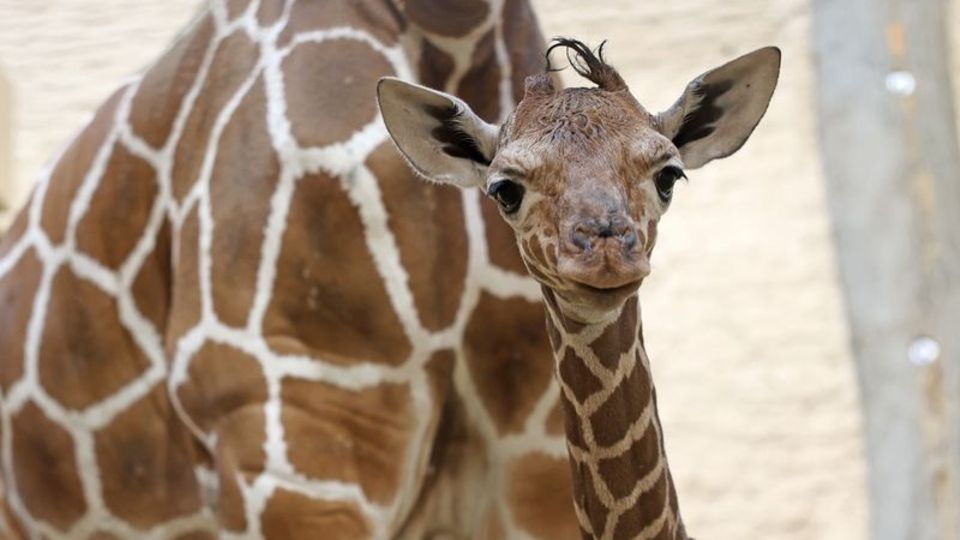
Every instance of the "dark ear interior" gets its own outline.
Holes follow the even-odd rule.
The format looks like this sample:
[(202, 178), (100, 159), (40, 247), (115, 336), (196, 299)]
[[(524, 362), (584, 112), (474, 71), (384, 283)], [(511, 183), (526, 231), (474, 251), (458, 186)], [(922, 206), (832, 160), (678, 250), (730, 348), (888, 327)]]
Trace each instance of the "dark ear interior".
[(764, 114), (777, 84), (780, 62), (780, 50), (774, 47), (767, 47), (750, 53), (703, 74), (690, 82), (684, 93), (673, 106), (658, 117), (661, 132), (672, 140), (679, 150), (686, 167), (697, 168), (714, 159), (725, 157), (737, 151), (746, 141)]
[(463, 113), (454, 105), (446, 106), (424, 105), (424, 111), (437, 121), (438, 125), (432, 129), (431, 134), (440, 145), (441, 150), (448, 155), (455, 158), (467, 159), (486, 166), (490, 164), (492, 157), (485, 154), (476, 140), (468, 133), (464, 129), (460, 118)]
[(460, 99), (448, 94), (393, 78), (383, 78), (378, 85), (378, 97), (381, 113), (387, 130), (401, 152), (420, 175), (437, 182), (454, 184), (465, 187), (481, 185), (486, 170), (495, 155), (499, 130), (481, 119)]
[(673, 142), (678, 148), (710, 135), (716, 130), (716, 124), (724, 115), (723, 109), (718, 103), (719, 99), (733, 87), (733, 82), (729, 80), (722, 80), (711, 84), (707, 83), (700, 84), (692, 90), (699, 99), (699, 105), (689, 112), (685, 113), (679, 132), (673, 138)]

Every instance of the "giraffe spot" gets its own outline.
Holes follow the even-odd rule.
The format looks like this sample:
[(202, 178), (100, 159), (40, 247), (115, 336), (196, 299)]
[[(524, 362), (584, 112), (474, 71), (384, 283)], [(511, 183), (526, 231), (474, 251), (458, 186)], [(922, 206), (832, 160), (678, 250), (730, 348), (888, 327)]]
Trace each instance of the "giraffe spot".
[(599, 475), (615, 498), (619, 499), (628, 495), (635, 487), (634, 479), (642, 477), (652, 471), (660, 459), (661, 448), (657, 430), (652, 422), (640, 438), (634, 441), (624, 453), (614, 458), (602, 459), (597, 462)]
[(567, 348), (563, 358), (559, 361), (558, 371), (560, 379), (569, 387), (580, 404), (582, 404), (592, 395), (603, 389), (602, 381), (595, 376), (587, 367), (583, 360), (575, 353), (573, 349)]
[(464, 338), (464, 351), (469, 371), (485, 408), (501, 434), (522, 431), (527, 418), (548, 387), (553, 375), (554, 362), (544, 329), (542, 305), (517, 298), (500, 299), (483, 292), (466, 328)]
[[(440, 418), (435, 428), (431, 425), (422, 440), (431, 441), (422, 451), (429, 452), (429, 461), (424, 470), (415, 472), (415, 478), (422, 478), (415, 505), (396, 538), (448, 538), (460, 529), (465, 519), (476, 522), (473, 538), (503, 539), (503, 534), (497, 534), (500, 517), (497, 512), (485, 511), (483, 516), (476, 516), (478, 497), (485, 498), (484, 491), (489, 479), (490, 461), (488, 442), (478, 428), (460, 394), (451, 387), (451, 379), (455, 361), (454, 351), (442, 350), (434, 354), (425, 369), (434, 389), (441, 381), (443, 394), (433, 389), (431, 414), (435, 414)], [(414, 458), (419, 465), (422, 460)]]
[[(297, 34), (339, 27), (349, 27), (365, 33), (386, 46), (393, 46), (398, 40), (402, 22), (392, 2), (358, 2), (354, 0), (325, 0), (321, 2), (294, 2), (287, 25), (278, 38), (278, 45), (285, 48)], [(359, 72), (362, 64), (350, 67), (351, 72)]]
[(517, 458), (508, 468), (508, 488), (507, 499), (517, 526), (536, 538), (564, 539), (575, 540), (581, 538), (573, 505), (573, 497), (569, 466), (567, 458), (555, 458), (539, 453), (531, 453)]
[(177, 341), (181, 336), (199, 323), (202, 313), (202, 305), (199, 278), (199, 231), (198, 210), (195, 208), (189, 212), (180, 228), (172, 274), (170, 310), (166, 336), (166, 347), (169, 357), (174, 354)]
[(598, 493), (595, 484), (597, 480), (587, 468), (585, 465), (571, 465), (579, 469), (573, 482), (580, 482), (578, 495), (580, 506), (590, 523), (594, 534), (591, 538), (604, 538), (608, 521), (610, 516), (610, 512)]
[(357, 131), (377, 119), (375, 88), (379, 77), (393, 74), (393, 68), (384, 56), (366, 43), (351, 39), (336, 39), (320, 43), (306, 43), (299, 46), (285, 59), (282, 66), (288, 108), (287, 115), (290, 120), (293, 136), (300, 145), (318, 147), (345, 141)]
[(70, 144), (53, 168), (43, 203), (40, 222), (43, 230), (55, 245), (64, 242), (70, 209), (96, 155), (104, 144), (108, 134), (113, 126), (115, 113), (125, 87), (116, 91), (98, 110), (93, 119)]
[(354, 539), (369, 538), (372, 534), (370, 526), (360, 508), (349, 502), (339, 501), (317, 500), (279, 487), (274, 493), (267, 503), (262, 516), (262, 533), (264, 538), (330, 538), (333, 533), (337, 539)]
[(225, 457), (217, 460), (218, 497), (216, 506), (217, 510), (217, 522), (223, 530), (235, 533), (243, 533), (247, 528), (247, 517), (243, 494), (240, 488), (240, 479), (244, 477), (244, 482), (252, 483), (253, 478), (246, 478), (241, 475), (236, 464), (230, 459)]
[(226, 6), (227, 18), (232, 20), (240, 16), (248, 7), (250, 3), (250, 0), (226, 0)]
[(6, 391), (23, 376), (24, 346), (29, 319), (32, 313), (34, 298), (38, 289), (43, 269), (42, 265), (34, 251), (30, 250), (26, 252), (4, 277), (0, 279), (0, 356), (3, 360), (0, 364), (0, 388)]
[(452, 325), (461, 302), (466, 280), (468, 253), (468, 242), (462, 205), (462, 194), (458, 188), (425, 182), (417, 178), (397, 152), (392, 144), (384, 143), (369, 158), (368, 165), (378, 179), (388, 216), (388, 225), (398, 244), (401, 262), (408, 275), (408, 281), (421, 323), (429, 330), (438, 331)]
[(154, 246), (142, 265), (132, 285), (131, 292), (135, 303), (138, 309), (147, 319), (151, 321), (156, 329), (162, 334), (166, 328), (171, 299), (171, 285), (170, 226), (168, 221), (164, 220), (154, 239)]
[(484, 196), (481, 200), (481, 211), (485, 227), (485, 235), (488, 245), (489, 258), (491, 263), (503, 269), (522, 275), (527, 275), (527, 270), (520, 255), (517, 245), (515, 232), (504, 221), (497, 208), (496, 203)]
[(132, 131), (154, 148), (162, 148), (170, 135), (175, 120), (185, 97), (195, 82), (207, 48), (213, 35), (214, 28), (212, 17), (208, 15), (198, 22), (192, 30), (178, 39), (174, 45), (147, 71), (132, 102), (129, 118)]
[[(451, 460), (450, 453), (455, 453), (464, 447), (471, 438), (472, 433), (466, 420), (465, 411), (455, 391), (451, 391), (453, 371), (456, 363), (456, 356), (454, 350), (444, 349), (434, 353), (426, 364), (424, 369), (427, 374), (431, 392), (432, 406), (426, 438), (433, 439), (429, 464), (433, 470), (447, 469)], [(425, 486), (423, 492), (428, 491)]]
[(62, 267), (54, 277), (41, 345), (39, 357), (39, 377), (41, 385), (50, 396), (68, 409), (81, 410), (112, 395), (141, 375), (149, 365), (149, 360), (119, 318), (117, 302), (90, 282), (75, 276), (68, 267)]
[(455, 68), (455, 63), (453, 57), (446, 52), (436, 46), (428, 39), (421, 40), (421, 54), (418, 63), (419, 82), (424, 85), (435, 89), (444, 90), (447, 82), (450, 78)]
[(260, 363), (256, 358), (228, 345), (206, 342), (191, 361), (186, 383), (177, 390), (177, 395), (187, 415), (202, 431), (216, 436), (215, 459), (220, 488), (217, 511), (220, 524), (229, 530), (242, 531), (247, 529), (243, 496), (238, 485), (238, 477), (264, 470), (266, 458), (263, 448), (265, 437), (265, 418), (263, 408), (267, 398), (267, 388)]
[[(221, 425), (233, 415), (247, 416), (246, 409), (260, 409), (267, 399), (267, 389), (260, 362), (254, 357), (232, 346), (213, 342), (206, 342), (193, 358), (188, 369), (187, 382), (177, 389), (177, 395), (187, 415), (200, 429), (209, 434), (219, 432)], [(254, 441), (255, 446), (260, 441)]]
[[(555, 257), (548, 259), (548, 253), (553, 254), (553, 253), (544, 248), (538, 237), (535, 235), (526, 240), (522, 241), (521, 245), (523, 254), (529, 263), (528, 268), (532, 266), (535, 268), (545, 268), (556, 267), (557, 261)], [(540, 275), (542, 280), (542, 273)]]
[(506, 0), (502, 12), (502, 28), (506, 49), (510, 58), (512, 86), (514, 102), (518, 103), (523, 99), (526, 77), (539, 72), (543, 67), (544, 62), (542, 52), (545, 47), (545, 42), (529, 2), (522, 0)]
[(362, 361), (397, 365), (407, 359), (412, 348), (398, 316), (394, 311), (381, 276), (365, 240), (365, 230), (357, 211), (336, 179), (319, 174), (300, 178), (294, 195), (277, 267), (276, 283), (263, 326), (264, 335), (269, 337), (272, 349), (281, 354), (314, 355), (327, 361), (343, 364)]
[(632, 424), (640, 417), (645, 407), (652, 406), (650, 375), (638, 359), (628, 376), (618, 385), (606, 401), (591, 415), (590, 420), (597, 444), (604, 447), (613, 445), (624, 437)]
[(627, 300), (621, 310), (621, 316), (617, 321), (609, 325), (590, 345), (592, 350), (600, 362), (609, 370), (615, 370), (623, 355), (629, 352), (637, 337), (637, 295), (633, 296)]
[[(257, 11), (257, 18), (258, 24), (262, 27), (272, 26), (279, 19), (283, 12), (285, 0), (262, 0)], [(294, 7), (298, 6), (302, 3), (295, 3)]]
[[(668, 484), (666, 475), (661, 473), (653, 486), (640, 495), (633, 507), (619, 516), (613, 535), (614, 540), (625, 540), (637, 538), (642, 531), (660, 517), (666, 508)], [(655, 539), (661, 539), (676, 538), (669, 534), (670, 530), (669, 523), (665, 519)]]
[(337, 480), (359, 485), (370, 501), (386, 505), (396, 496), (404, 472), (408, 449), (417, 422), (410, 389), (407, 384), (386, 383), (362, 390), (348, 390), (326, 383), (289, 379), (283, 382), (282, 396), (283, 406), (282, 420), (287, 440), (295, 442), (288, 447), (289, 458), (296, 470), (312, 478)]
[(246, 518), (245, 498), (240, 487), (240, 482), (250, 485), (255, 481), (256, 477), (266, 466), (266, 456), (262, 448), (266, 437), (264, 427), (266, 421), (262, 405), (247, 405), (221, 420), (217, 429), (216, 468), (219, 490), (216, 509), (219, 524), (228, 531), (243, 532), (248, 526)]
[(211, 179), (210, 192), (212, 215), (215, 225), (211, 249), (212, 265), (211, 274), (213, 305), (219, 319), (227, 325), (244, 326), (253, 303), (264, 233), (271, 206), (270, 201), (278, 180), (280, 165), (272, 146), (266, 123), (266, 98), (263, 81), (259, 80), (244, 98), (223, 132)]
[(193, 442), (171, 408), (165, 387), (161, 384), (116, 417), (112, 423), (95, 435), (96, 452), (104, 501), (114, 515), (141, 529), (149, 528), (165, 521), (195, 513), (201, 506), (200, 495), (193, 469)]
[(565, 393), (561, 393), (560, 402), (564, 419), (568, 445), (572, 445), (582, 450), (586, 450), (587, 446), (583, 438), (583, 428), (582, 424), (583, 420), (579, 415), (580, 414), (576, 407), (570, 400)]
[(468, 104), (480, 117), (489, 122), (497, 122), (500, 118), (500, 109), (499, 88), (501, 79), (500, 68), (495, 48), (495, 36), (494, 31), (490, 29), (476, 44), (471, 61), (471, 66), (460, 81), (456, 94)]
[(66, 530), (86, 512), (87, 506), (84, 497), (81, 482), (76, 466), (74, 441), (65, 429), (48, 418), (37, 405), (29, 401), (12, 419), (12, 463), (16, 490), (32, 517), (46, 521), (61, 530)]
[[(478, 449), (485, 444), (469, 417), (461, 396), (455, 391), (448, 391), (441, 395), (435, 391), (436, 398), (434, 402), (439, 410), (438, 423), (430, 453), (430, 465), (433, 470), (455, 478), (460, 478), (460, 474), (466, 471), (465, 465), (469, 459), (479, 453)], [(433, 357), (427, 365), (429, 371), (436, 367), (441, 367), (447, 377), (448, 387), (455, 360), (453, 354)], [(432, 486), (431, 480), (438, 480), (435, 476), (428, 480), (422, 491), (426, 494)]]
[(132, 154), (118, 143), (114, 148), (104, 173), (94, 193), (87, 211), (77, 226), (77, 249), (89, 255), (111, 269), (117, 270), (138, 243), (148, 222), (158, 189), (154, 170), (147, 162)]
[(405, 5), (406, 14), (414, 24), (429, 32), (448, 37), (461, 37), (486, 20), (489, 12), (489, 7), (487, 3), (481, 0), (460, 0), (455, 3), (448, 2), (444, 0), (406, 0)]
[(177, 201), (181, 201), (197, 181), (202, 164), (208, 153), (207, 149), (215, 122), (228, 102), (238, 90), (245, 79), (251, 75), (259, 55), (257, 45), (242, 32), (236, 32), (219, 44), (200, 93), (201, 98), (196, 101), (188, 117), (175, 151), (172, 168), (173, 193)]

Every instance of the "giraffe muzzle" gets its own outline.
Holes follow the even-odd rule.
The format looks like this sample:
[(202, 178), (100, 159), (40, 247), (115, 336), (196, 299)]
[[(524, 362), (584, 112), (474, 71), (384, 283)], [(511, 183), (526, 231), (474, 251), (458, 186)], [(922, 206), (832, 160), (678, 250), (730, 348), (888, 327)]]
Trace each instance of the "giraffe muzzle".
[(644, 243), (638, 230), (631, 220), (618, 216), (611, 218), (592, 218), (580, 221), (572, 227), (564, 246), (560, 251), (557, 270), (562, 279), (589, 292), (617, 294), (627, 291), (632, 292), (651, 271), (648, 258), (641, 248)]

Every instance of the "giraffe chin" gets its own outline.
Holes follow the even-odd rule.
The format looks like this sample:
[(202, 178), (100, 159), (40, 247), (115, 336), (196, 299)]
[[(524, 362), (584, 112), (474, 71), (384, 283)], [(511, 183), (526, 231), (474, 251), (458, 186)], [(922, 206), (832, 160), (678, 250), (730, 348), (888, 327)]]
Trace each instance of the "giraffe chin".
[(646, 274), (632, 281), (620, 282), (613, 286), (605, 284), (600, 286), (596, 284), (573, 279), (564, 279), (567, 286), (566, 290), (557, 292), (571, 312), (583, 315), (590, 314), (587, 318), (592, 319), (609, 312), (619, 311), (624, 302), (637, 292)]
[(625, 302), (631, 297), (636, 294), (643, 279), (612, 288), (599, 288), (579, 282), (567, 281), (564, 289), (555, 291), (560, 309), (567, 317), (585, 324), (589, 324), (607, 320), (613, 315), (620, 312)]

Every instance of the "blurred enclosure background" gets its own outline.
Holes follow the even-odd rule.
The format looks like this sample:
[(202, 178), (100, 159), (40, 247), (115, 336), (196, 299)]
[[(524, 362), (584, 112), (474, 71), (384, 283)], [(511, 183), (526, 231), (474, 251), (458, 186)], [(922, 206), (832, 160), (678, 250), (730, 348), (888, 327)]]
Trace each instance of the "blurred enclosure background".
[[(569, 35), (593, 44), (608, 40), (607, 55), (651, 111), (668, 107), (692, 77), (742, 53), (772, 43), (784, 50), (782, 79), (766, 117), (748, 144), (736, 155), (690, 174), (663, 222), (652, 277), (641, 290), (647, 344), (653, 361), (670, 456), (688, 529), (700, 539), (863, 539), (869, 535), (867, 462), (862, 407), (829, 214), (830, 183), (825, 178), (817, 125), (817, 50), (812, 29), (815, 5), (808, 0), (533, 0), (546, 35)], [(16, 209), (28, 194), (34, 175), (123, 78), (138, 71), (158, 55), (197, 8), (198, 0), (0, 0), (0, 201)], [(960, 6), (949, 5), (947, 28), (952, 29), (953, 73), (960, 73)], [(563, 74), (569, 84), (583, 84), (568, 72)]]

